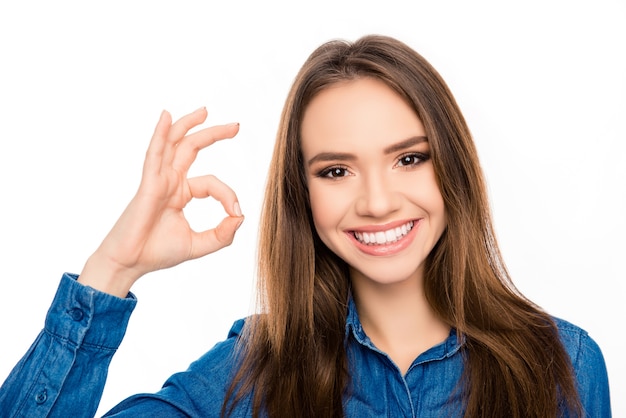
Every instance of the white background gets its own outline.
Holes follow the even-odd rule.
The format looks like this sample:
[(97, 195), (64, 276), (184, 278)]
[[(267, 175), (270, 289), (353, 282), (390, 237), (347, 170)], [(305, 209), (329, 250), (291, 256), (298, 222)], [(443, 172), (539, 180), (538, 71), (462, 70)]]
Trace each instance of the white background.
[[(233, 246), (206, 258), (145, 277), (132, 289), (140, 299), (124, 341), (113, 362), (99, 413), (133, 393), (157, 390), (169, 375), (184, 368), (225, 336), (233, 320), (252, 312), (258, 216), (267, 167), (282, 103), (298, 68), (314, 47), (331, 38), (354, 39), (369, 32), (396, 36), (423, 54), (443, 75), (458, 100), (475, 137), (487, 178), (499, 241), (516, 284), (528, 296), (551, 313), (584, 327), (601, 346), (609, 369), (614, 416), (626, 416), (626, 367), (623, 322), (626, 317), (624, 273), (626, 193), (625, 135), (626, 95), (626, 5), (624, 1), (528, 1), (514, 7), (503, 2), (363, 1), (318, 1), (296, 6), (289, 2), (164, 1), (140, 2), (29, 1), (0, 3), (0, 235), (2, 270), (0, 281), (0, 377), (2, 381), (42, 327), (45, 314), (63, 271), (78, 272), (135, 192), (146, 146), (161, 109), (169, 109), (175, 118), (204, 105), (209, 109), (209, 123), (241, 122), (238, 138), (217, 144), (201, 154), (191, 174), (212, 172), (237, 190), (246, 219)], [(188, 208), (194, 227), (210, 226), (223, 215), (215, 203), (201, 202)]]

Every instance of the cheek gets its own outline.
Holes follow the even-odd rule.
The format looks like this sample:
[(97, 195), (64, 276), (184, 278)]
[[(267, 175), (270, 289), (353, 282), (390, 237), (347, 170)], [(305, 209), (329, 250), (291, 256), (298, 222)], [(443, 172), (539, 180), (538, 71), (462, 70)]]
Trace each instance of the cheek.
[(425, 191), (426, 193), (425, 201), (429, 202), (427, 210), (431, 219), (434, 224), (433, 226), (441, 233), (445, 230), (447, 223), (447, 219), (446, 210), (443, 197), (437, 185), (433, 179), (432, 186)]
[(441, 193), (437, 187), (433, 186), (431, 190), (428, 191), (427, 201), (430, 202), (428, 211), (434, 216), (445, 218), (445, 207), (443, 197)]
[(310, 184), (309, 189), (309, 200), (314, 224), (317, 231), (322, 239), (332, 230), (336, 229), (342, 217), (343, 211), (343, 201), (339, 199), (335, 193), (329, 192), (328, 188), (316, 187)]
[[(446, 223), (446, 213), (444, 201), (435, 178), (434, 173), (430, 173), (425, 177), (423, 177), (406, 189), (411, 190), (409, 198), (424, 211), (428, 214), (430, 221), (436, 224), (436, 226), (442, 230), (445, 229)], [(419, 185), (416, 188), (415, 184)]]
[(330, 209), (327, 203), (327, 199), (324, 198), (323, 194), (319, 193), (319, 189), (315, 187), (309, 187), (309, 201), (313, 218), (314, 224), (319, 233), (320, 228), (323, 228), (329, 217), (330, 213)]

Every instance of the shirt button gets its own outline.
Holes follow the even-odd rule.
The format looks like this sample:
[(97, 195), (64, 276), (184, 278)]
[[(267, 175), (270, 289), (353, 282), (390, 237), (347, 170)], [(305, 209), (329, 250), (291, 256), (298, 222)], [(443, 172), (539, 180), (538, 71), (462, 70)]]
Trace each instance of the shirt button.
[(78, 308), (74, 308), (69, 311), (69, 313), (71, 317), (74, 321), (80, 321), (83, 317), (84, 315), (82, 310)]
[(35, 400), (37, 404), (43, 404), (47, 399), (47, 392), (48, 391), (44, 390), (43, 391), (39, 393), (35, 396)]

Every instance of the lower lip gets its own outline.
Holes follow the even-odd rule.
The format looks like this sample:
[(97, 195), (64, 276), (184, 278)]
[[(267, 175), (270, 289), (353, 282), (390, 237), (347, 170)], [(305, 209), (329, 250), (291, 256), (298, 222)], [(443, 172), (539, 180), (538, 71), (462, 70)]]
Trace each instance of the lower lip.
[(377, 256), (389, 256), (394, 255), (402, 251), (410, 245), (414, 239), (422, 220), (414, 220), (414, 225), (407, 235), (403, 236), (400, 240), (391, 243), (380, 245), (367, 245), (357, 240), (352, 232), (347, 234), (352, 241), (360, 251), (368, 255)]

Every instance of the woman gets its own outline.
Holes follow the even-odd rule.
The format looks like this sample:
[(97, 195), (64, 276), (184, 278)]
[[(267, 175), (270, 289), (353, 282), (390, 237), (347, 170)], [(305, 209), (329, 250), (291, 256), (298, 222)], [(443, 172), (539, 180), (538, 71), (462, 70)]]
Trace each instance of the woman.
[[(259, 289), (261, 314), (236, 322), (227, 338), (186, 370), (171, 377), (159, 393), (132, 396), (109, 412), (106, 416), (307, 416), (483, 416), (487, 417), (610, 416), (606, 370), (600, 349), (583, 330), (547, 314), (520, 294), (511, 283), (494, 236), (483, 178), (470, 133), (453, 98), (442, 79), (422, 57), (396, 39), (371, 35), (352, 43), (329, 41), (313, 52), (297, 76), (284, 107), (268, 179), (259, 243)], [(168, 113), (162, 115), (147, 153), (142, 181), (136, 196), (77, 278), (64, 276), (42, 334), (3, 385), (0, 403), (9, 416), (93, 415), (104, 383), (107, 365), (123, 335), (123, 328), (135, 303), (129, 288), (144, 274), (213, 252), (230, 243), (243, 219), (235, 193), (212, 176), (186, 179), (187, 171), (198, 150), (237, 133), (237, 125), (216, 126), (184, 136), (206, 118), (206, 111), (201, 109), (172, 124)], [(210, 195), (221, 201), (228, 215), (215, 229), (197, 234), (190, 230), (181, 210), (191, 199)]]

